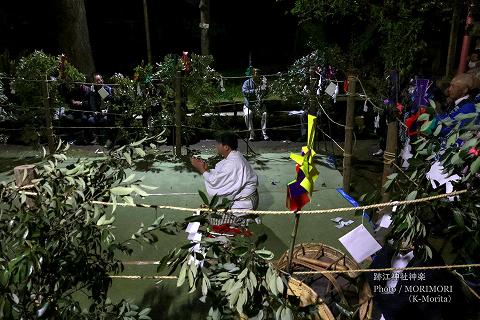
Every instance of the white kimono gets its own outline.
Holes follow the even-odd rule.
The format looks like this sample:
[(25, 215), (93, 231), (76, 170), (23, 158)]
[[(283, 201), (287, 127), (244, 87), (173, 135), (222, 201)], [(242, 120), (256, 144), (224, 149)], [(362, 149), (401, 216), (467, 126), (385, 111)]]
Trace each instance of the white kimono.
[(232, 209), (252, 209), (252, 201), (244, 198), (251, 195), (256, 191), (258, 184), (258, 177), (251, 166), (239, 151), (232, 150), (226, 158), (216, 164), (215, 169), (211, 169), (203, 173), (206, 189), (209, 196), (214, 196), (215, 194), (222, 198), (227, 198), (234, 201)]

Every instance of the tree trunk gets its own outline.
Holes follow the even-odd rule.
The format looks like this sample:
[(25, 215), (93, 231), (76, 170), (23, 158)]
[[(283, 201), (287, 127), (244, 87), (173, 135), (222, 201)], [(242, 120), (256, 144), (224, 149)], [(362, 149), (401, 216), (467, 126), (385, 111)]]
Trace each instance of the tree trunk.
[(87, 75), (87, 77), (92, 75), (95, 71), (94, 62), (91, 47), (84, 0), (57, 0), (56, 3), (57, 15), (59, 30), (59, 45), (61, 49), (66, 54), (68, 61), (81, 71)]
[(209, 0), (200, 0), (200, 6), (199, 4), (200, 14), (200, 18), (201, 40), (201, 54), (204, 55), (208, 55), (210, 54), (209, 43), (209, 18)]

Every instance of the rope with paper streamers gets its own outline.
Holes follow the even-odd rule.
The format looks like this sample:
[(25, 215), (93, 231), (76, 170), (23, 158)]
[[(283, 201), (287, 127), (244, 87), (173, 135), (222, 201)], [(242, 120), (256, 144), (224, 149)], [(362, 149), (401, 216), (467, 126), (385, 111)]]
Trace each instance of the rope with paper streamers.
[[(344, 212), (382, 208), (394, 206), (407, 205), (445, 198), (459, 195), (467, 192), (468, 190), (461, 190), (439, 195), (416, 199), (411, 200), (395, 201), (388, 202), (355, 207), (350, 207), (326, 209), (300, 211), (297, 213), (304, 214), (322, 214)], [(211, 210), (207, 208), (191, 208), (162, 205), (141, 204), (121, 203), (114, 203), (102, 201), (91, 201), (92, 204), (104, 205), (107, 206), (128, 207), (149, 208), (169, 210), (192, 212), (196, 212), (201, 211), (206, 212)], [(258, 210), (227, 210), (221, 212), (230, 213), (238, 213), (270, 215), (291, 215), (292, 211), (282, 210), (278, 211)], [(38, 193), (23, 191), (19, 191), (27, 195), (31, 195), (36, 196)]]

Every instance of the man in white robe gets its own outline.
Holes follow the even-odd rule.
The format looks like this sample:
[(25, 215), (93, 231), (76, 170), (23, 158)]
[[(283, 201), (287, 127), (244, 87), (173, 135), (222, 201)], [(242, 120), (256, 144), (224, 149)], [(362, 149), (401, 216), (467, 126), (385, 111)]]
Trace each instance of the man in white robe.
[[(258, 182), (258, 178), (254, 170), (241, 153), (237, 151), (238, 141), (235, 135), (227, 132), (222, 134), (218, 137), (216, 147), (218, 152), (224, 159), (215, 165), (215, 169), (209, 169), (207, 165), (202, 159), (192, 158), (190, 163), (204, 176), (206, 190), (209, 196), (217, 195), (221, 198), (226, 198), (233, 201), (232, 209), (240, 209), (255, 210), (258, 205), (258, 194), (257, 190)], [(241, 216), (241, 214), (235, 214), (236, 217)]]

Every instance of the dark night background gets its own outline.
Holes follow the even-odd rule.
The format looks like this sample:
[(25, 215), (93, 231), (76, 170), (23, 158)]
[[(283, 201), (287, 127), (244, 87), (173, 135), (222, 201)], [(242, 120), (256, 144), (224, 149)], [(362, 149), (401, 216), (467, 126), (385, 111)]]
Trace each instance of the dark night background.
[[(296, 46), (297, 30), (297, 20), (287, 13), (289, 3), (272, 0), (252, 0), (232, 1), (210, 0), (210, 50), (215, 59), (215, 67), (219, 70), (237, 70), (241, 73), (248, 65), (249, 52), (252, 53), (253, 64), (268, 72), (286, 68), (294, 59), (307, 50)], [(100, 73), (111, 74), (115, 72), (131, 73), (132, 68), (146, 58), (145, 32), (142, 0), (128, 1), (109, 0), (101, 1), (85, 0), (90, 38), (96, 68)], [(16, 58), (37, 49), (41, 49), (48, 53), (55, 55), (59, 54), (57, 34), (58, 28), (55, 14), (54, 1), (27, 1), (0, 1), (0, 54), (7, 50), (11, 58)], [(158, 63), (166, 53), (180, 54), (184, 51), (200, 53), (200, 16), (197, 0), (160, 1), (148, 0), (148, 4), (153, 60)]]

